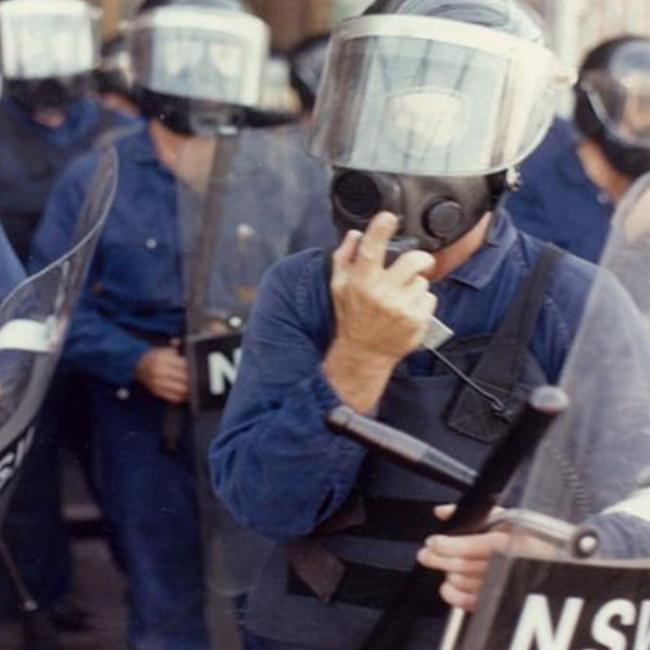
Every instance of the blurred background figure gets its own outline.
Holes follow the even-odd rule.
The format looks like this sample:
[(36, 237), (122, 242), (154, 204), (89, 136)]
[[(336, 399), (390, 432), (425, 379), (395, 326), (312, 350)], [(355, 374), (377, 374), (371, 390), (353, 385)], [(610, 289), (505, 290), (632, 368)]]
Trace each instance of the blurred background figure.
[[(26, 267), (30, 266), (29, 247), (56, 179), (72, 159), (89, 150), (100, 137), (127, 124), (126, 118), (105, 109), (88, 97), (93, 69), (98, 63), (100, 10), (80, 0), (6, 0), (0, 4), (0, 70), (3, 80), (3, 93), (0, 103), (0, 220), (17, 255)], [(81, 393), (67, 381), (62, 370), (55, 381), (36, 435), (36, 441), (27, 461), (3, 528), (3, 535), (14, 552), (16, 560), (33, 595), (57, 626), (83, 630), (86, 625), (84, 613), (68, 601), (72, 572), (68, 534), (61, 515), (58, 456), (61, 437), (82, 438), (85, 433)], [(4, 574), (0, 572), (0, 600), (6, 613), (13, 613), (14, 593)], [(31, 650), (36, 647), (30, 620), (25, 620), (25, 645)], [(69, 399), (74, 406), (68, 410)]]
[[(115, 140), (120, 166), (117, 197), (110, 213), (70, 333), (64, 359), (81, 375), (89, 397), (102, 505), (118, 563), (129, 581), (128, 642), (136, 650), (207, 650), (209, 643), (204, 611), (206, 586), (200, 530), (200, 482), (207, 456), (195, 453), (216, 430), (214, 424), (198, 432), (187, 405), (190, 388), (188, 364), (180, 348), (188, 323), (186, 308), (195, 277), (188, 272), (203, 234), (201, 230), (188, 242), (183, 234), (193, 215), (181, 197), (200, 198), (206, 187), (224, 193), (220, 242), (212, 252), (223, 271), (209, 294), (244, 320), (264, 270), (278, 259), (304, 247), (333, 242), (333, 229), (322, 213), (328, 206), (327, 173), (302, 151), (301, 129), (247, 129), (247, 109), (259, 109), (262, 73), (268, 54), (268, 28), (236, 0), (146, 0), (126, 31), (134, 72), (134, 89), (144, 119), (139, 129)], [(69, 167), (54, 192), (35, 240), (34, 255), (38, 266), (46, 265), (65, 245), (98, 155), (91, 154)], [(239, 148), (224, 173), (228, 177), (227, 194), (221, 176), (214, 186), (211, 176), (223, 153), (218, 133), (239, 131)], [(173, 446), (167, 444), (167, 414), (181, 411)], [(245, 590), (245, 580), (226, 590), (232, 597)], [(243, 559), (248, 565), (255, 562), (256, 549)]]
[(521, 229), (593, 262), (598, 262), (608, 233), (614, 209), (635, 179), (650, 171), (650, 38), (630, 35), (607, 40), (588, 53), (581, 67), (578, 81), (575, 87), (575, 106), (571, 123), (558, 118), (543, 144), (522, 166), (522, 187), (508, 198), (507, 205), (516, 223)]
[(323, 73), (330, 37), (329, 32), (308, 37), (291, 50), (289, 57), (291, 76), (291, 84), (299, 98), (302, 114), (307, 117), (311, 116), (315, 103), (317, 90)]
[(98, 24), (100, 12), (81, 0), (4, 0), (0, 5), (0, 73), (3, 79), (3, 94), (0, 104), (0, 220), (20, 259), (26, 264), (31, 239), (56, 178), (70, 161), (91, 147), (99, 135), (123, 123), (123, 119), (118, 114), (105, 110), (86, 96), (91, 86), (92, 71), (98, 62)]
[(93, 73), (94, 88), (99, 97), (99, 101), (105, 108), (122, 113), (132, 117), (139, 117), (139, 108), (133, 88), (133, 73), (126, 40), (121, 33), (104, 42), (101, 49), (101, 58), (99, 66)]
[(283, 52), (273, 51), (267, 59), (265, 66), (261, 99), (259, 108), (248, 108), (245, 117), (246, 125), (255, 128), (267, 128), (279, 126), (284, 126), (295, 123), (299, 118), (299, 107), (296, 95), (291, 86), (289, 63), (287, 56)]

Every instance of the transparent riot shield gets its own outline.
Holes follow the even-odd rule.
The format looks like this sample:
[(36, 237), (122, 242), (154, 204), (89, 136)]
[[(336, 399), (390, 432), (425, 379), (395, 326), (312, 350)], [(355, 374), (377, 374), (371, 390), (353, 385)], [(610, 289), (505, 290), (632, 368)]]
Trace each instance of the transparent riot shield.
[(33, 439), (34, 431), (33, 424), (47, 391), (64, 342), (69, 321), (86, 276), (86, 272), (115, 192), (117, 177), (117, 159), (113, 149), (107, 149), (101, 156), (72, 238), (68, 252), (40, 272), (19, 284), (0, 306), (0, 522), (3, 520), (16, 479)]
[(562, 385), (572, 403), (547, 434), (532, 463), (520, 473), (511, 487), (513, 508), (494, 518), (493, 525), (511, 532), (509, 552), (495, 557), (481, 592), (478, 608), (464, 634), (445, 647), (466, 650), (583, 650), (587, 648), (650, 648), (650, 199), (650, 175), (638, 180), (619, 208), (612, 224), (611, 234), (587, 301), (583, 319), (563, 374)]
[(305, 215), (328, 222), (327, 172), (304, 153), (304, 133), (300, 127), (289, 126), (272, 129), (226, 129), (213, 138), (198, 138), (189, 142), (180, 158), (176, 173), (178, 180), (178, 213), (181, 232), (187, 312), (184, 351), (190, 370), (190, 407), (197, 459), (197, 479), (200, 495), (207, 584), (207, 608), (215, 647), (222, 646), (226, 637), (234, 650), (239, 647), (234, 616), (265, 560), (270, 543), (236, 523), (215, 496), (210, 486), (207, 463), (208, 448), (216, 435), (223, 408), (236, 376), (241, 353), (242, 336), (263, 275), (274, 263), (307, 244), (316, 245), (313, 234), (318, 228), (306, 232)]

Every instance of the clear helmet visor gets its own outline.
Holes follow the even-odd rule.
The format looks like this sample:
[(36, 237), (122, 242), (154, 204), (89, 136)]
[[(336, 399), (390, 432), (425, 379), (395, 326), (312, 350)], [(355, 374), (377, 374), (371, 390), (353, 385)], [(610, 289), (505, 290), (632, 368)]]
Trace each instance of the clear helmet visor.
[(166, 7), (145, 13), (130, 27), (133, 71), (136, 83), (151, 91), (180, 97), (253, 107), (259, 105), (264, 67), (268, 55), (269, 39), (268, 28), (259, 18), (246, 14), (195, 7)]
[(102, 13), (80, 0), (10, 0), (0, 4), (0, 47), (1, 73), (5, 78), (15, 80), (28, 80), (71, 76), (91, 71), (99, 62), (99, 19)]
[(630, 70), (623, 74), (615, 77), (607, 73), (596, 71), (588, 73), (581, 83), (582, 89), (586, 92), (594, 112), (610, 133), (630, 144), (650, 148), (650, 68)]
[(320, 87), (311, 142), (311, 153), (331, 164), (354, 168), (415, 175), (480, 175), (502, 170), (520, 161), (537, 146), (546, 131), (554, 113), (558, 88), (570, 82), (570, 75), (562, 73), (553, 54), (543, 46), (480, 26), (430, 17), (390, 15), (351, 19), (342, 24), (333, 37), (323, 82)]

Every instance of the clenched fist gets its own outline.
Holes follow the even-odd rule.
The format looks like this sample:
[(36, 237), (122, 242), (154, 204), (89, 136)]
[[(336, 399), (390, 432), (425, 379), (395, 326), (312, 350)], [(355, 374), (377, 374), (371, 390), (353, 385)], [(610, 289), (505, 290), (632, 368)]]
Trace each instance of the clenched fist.
[(159, 398), (174, 404), (182, 404), (188, 400), (189, 390), (189, 378), (187, 361), (181, 355), (176, 347), (153, 347), (141, 357), (136, 367), (136, 379), (154, 395)]

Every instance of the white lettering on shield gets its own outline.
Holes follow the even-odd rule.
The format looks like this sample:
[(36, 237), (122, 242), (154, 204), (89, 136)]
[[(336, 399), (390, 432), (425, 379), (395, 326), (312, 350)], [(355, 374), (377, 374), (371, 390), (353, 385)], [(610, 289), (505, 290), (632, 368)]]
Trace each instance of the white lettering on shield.
[(569, 650), (584, 603), (584, 599), (578, 598), (568, 598), (564, 606), (556, 629), (554, 631), (547, 597), (540, 594), (532, 594), (527, 597), (510, 650)]
[[(580, 626), (580, 617), (584, 609), (585, 599), (571, 596), (565, 602), (556, 627), (553, 625), (548, 597), (540, 594), (531, 594), (527, 598), (509, 650), (578, 650), (572, 643)], [(607, 650), (650, 650), (650, 600), (645, 600), (638, 604), (626, 599), (618, 598), (604, 603), (595, 614), (589, 628), (592, 640)], [(594, 648), (583, 648), (579, 650), (594, 650)], [(629, 628), (624, 631), (618, 628)]]
[(211, 394), (219, 396), (225, 394), (229, 386), (234, 384), (241, 359), (242, 353), (241, 347), (234, 351), (232, 360), (222, 353), (214, 353), (210, 354), (208, 360), (210, 388)]

